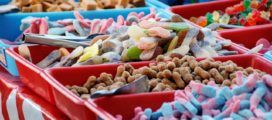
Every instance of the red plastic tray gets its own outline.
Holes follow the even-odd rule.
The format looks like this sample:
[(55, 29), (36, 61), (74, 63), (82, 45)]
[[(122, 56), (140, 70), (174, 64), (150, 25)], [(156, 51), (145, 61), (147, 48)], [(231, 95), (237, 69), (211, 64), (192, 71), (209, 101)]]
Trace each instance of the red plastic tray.
[[(268, 40), (272, 43), (272, 24), (266, 24), (268, 25), (256, 26), (245, 29), (234, 29), (226, 31), (220, 31), (219, 34), (224, 38), (226, 38), (232, 40), (232, 42), (239, 44), (242, 44), (247, 50), (252, 48), (255, 47), (256, 43), (260, 38), (264, 38)], [(260, 51), (261, 54), (265, 53), (263, 52), (265, 51)]]
[[(14, 47), (10, 48), (7, 50), (7, 54), (8, 54), (15, 59), (16, 63), (22, 82), (28, 86), (30, 88), (36, 93), (41, 96), (48, 101), (53, 104), (55, 104), (55, 102), (53, 98), (53, 95), (51, 87), (49, 83), (52, 82), (42, 78), (40, 74), (40, 73), (44, 70), (35, 65), (35, 64), (42, 60), (45, 57), (52, 51), (58, 48), (56, 47), (47, 46), (41, 45), (38, 45), (34, 46), (29, 46), (30, 52), (33, 59), (32, 58), (33, 63), (23, 58), (23, 57), (18, 54), (18, 47)], [(238, 46), (233, 45), (231, 46), (226, 48), (226, 49), (231, 50), (235, 50), (239, 52), (240, 54), (245, 53), (245, 50), (242, 49)]]
[(8, 54), (15, 59), (19, 74), (22, 82), (32, 90), (39, 95), (52, 104), (55, 104), (53, 98), (53, 96), (51, 88), (48, 83), (48, 81), (46, 81), (42, 78), (40, 74), (42, 70), (42, 69), (36, 66), (35, 64), (42, 60), (45, 56), (49, 54), (52, 50), (57, 49), (56, 47), (40, 46), (32, 46), (28, 48), (30, 48), (30, 52), (33, 57), (32, 58), (33, 63), (25, 59), (21, 56), (18, 53), (18, 47), (14, 47), (10, 48), (7, 50), (7, 54)]
[(220, 10), (224, 11), (227, 7), (234, 5), (240, 2), (242, 0), (219, 0), (221, 1), (216, 1), (200, 3), (184, 5), (175, 6), (170, 8), (170, 12), (171, 11), (174, 13), (178, 14), (187, 19), (189, 19), (191, 17), (197, 17), (201, 16), (206, 15), (207, 12), (213, 12), (215, 10)]
[[(154, 112), (155, 111), (160, 107), (161, 107), (162, 103), (165, 102), (173, 101), (173, 92), (166, 92), (162, 93), (153, 93), (145, 94), (127, 95), (123, 95), (110, 97), (106, 97), (95, 99), (94, 101), (97, 105), (98, 106), (103, 109), (109, 113), (113, 116), (115, 116), (119, 114), (123, 116), (123, 119), (131, 119), (134, 115), (134, 108), (139, 106), (143, 108), (143, 109), (147, 108), (151, 108)], [(272, 74), (272, 69), (271, 71), (272, 63), (270, 63), (266, 60), (259, 56), (253, 55), (244, 55), (239, 57), (219, 58), (215, 60), (225, 61), (230, 60), (231, 60), (238, 64), (239, 66), (246, 67), (252, 66), (254, 68), (259, 69), (266, 72), (270, 74)]]
[[(69, 114), (76, 115), (75, 113), (82, 113), (87, 112), (93, 110), (96, 114), (100, 113), (104, 118), (110, 117), (113, 118), (113, 116), (105, 115), (107, 112), (115, 116), (117, 113), (121, 114), (127, 118), (131, 118), (133, 115), (133, 108), (138, 105), (142, 106), (146, 106), (150, 104), (149, 100), (135, 99), (131, 99), (137, 96), (143, 96), (151, 99), (153, 95), (160, 94), (169, 94), (167, 93), (148, 93), (133, 95), (128, 95), (128, 99), (122, 99), (123, 96), (112, 97), (96, 99), (93, 101), (98, 105), (94, 108), (95, 105), (91, 101), (87, 102), (78, 97), (63, 86), (68, 85), (82, 85), (86, 81), (89, 76), (93, 75), (98, 76), (100, 73), (105, 72), (115, 75), (117, 66), (121, 64), (110, 64), (108, 65), (100, 66), (98, 65), (94, 66), (90, 66), (78, 68), (56, 68), (44, 71), (46, 72), (42, 76), (49, 81), (53, 81), (56, 83), (52, 85), (56, 104), (58, 108), (69, 116)], [(239, 56), (232, 56), (215, 58), (215, 60), (224, 61), (231, 60), (238, 64), (239, 66), (246, 67), (252, 66), (254, 68), (259, 69), (268, 73), (272, 75), (271, 66), (272, 68), (272, 63), (259, 56), (255, 55), (241, 55)], [(158, 108), (161, 102), (167, 100), (168, 97), (161, 101), (155, 97), (151, 100), (159, 101), (157, 103), (153, 101), (151, 107)], [(148, 65), (149, 62), (141, 63), (130, 63), (136, 68)], [(128, 105), (124, 104), (126, 103), (131, 103)], [(85, 117), (88, 118), (88, 116)]]
[[(23, 84), (22, 83), (18, 77), (15, 77), (11, 75), (2, 67), (0, 67), (0, 93), (1, 93), (0, 97), (1, 101), (0, 103), (2, 107), (0, 108), (2, 111), (0, 114), (0, 119), (4, 119), (8, 120), (10, 119), (14, 119), (15, 116), (18, 116), (18, 118), (23, 120), (29, 118), (34, 116), (32, 115), (39, 115), (35, 117), (38, 119), (42, 117), (42, 119), (49, 120), (53, 119), (58, 120), (68, 120), (68, 117), (63, 114), (62, 112), (57, 109), (56, 110), (56, 106), (50, 104), (46, 101), (38, 96), (30, 90)], [(10, 106), (12, 103), (12, 105), (16, 104), (17, 112), (15, 111), (11, 111)], [(30, 109), (28, 108), (31, 107), (33, 111), (32, 112), (34, 113), (29, 113), (24, 110)], [(25, 103), (25, 105), (28, 103), (35, 103), (33, 104), (28, 104), (28, 106), (24, 106)], [(14, 98), (10, 98), (11, 96), (16, 97)], [(11, 112), (8, 112), (8, 108), (10, 111)], [(13, 102), (10, 100), (14, 100)], [(9, 105), (7, 104), (9, 101)]]

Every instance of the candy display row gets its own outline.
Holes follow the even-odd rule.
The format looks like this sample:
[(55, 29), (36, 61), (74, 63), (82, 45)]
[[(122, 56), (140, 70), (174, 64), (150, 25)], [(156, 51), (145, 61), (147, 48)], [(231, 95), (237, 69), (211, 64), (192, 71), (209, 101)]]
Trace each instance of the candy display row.
[(21, 0), (14, 0), (10, 3), (14, 5), (15, 5), (19, 8), (21, 12), (59, 12), (63, 11), (82, 10), (95, 10), (99, 9), (122, 8), (145, 7), (145, 0), (101, 0), (103, 1), (97, 0), (90, 0), (92, 1), (86, 0), (81, 0), (78, 2), (74, 0), (58, 0), (54, 1), (50, 0), (41, 1)]
[[(254, 53), (256, 49), (251, 50), (255, 45), (268, 47), (269, 44), (264, 40), (254, 43), (252, 47), (248, 49), (225, 40), (228, 30), (218, 33), (225, 38), (222, 38), (207, 28), (202, 28), (187, 23), (187, 21), (179, 16), (175, 15), (169, 20), (159, 18), (152, 9), (151, 13), (144, 17), (142, 12), (128, 14), (127, 19), (121, 16), (115, 17), (120, 19), (101, 19), (91, 20), (84, 18), (77, 12), (75, 14), (76, 19), (60, 20), (56, 22), (47, 20), (47, 18), (30, 18), (23, 20), (22, 30), (25, 30), (26, 35), (40, 34), (42, 36), (49, 36), (61, 31), (62, 37), (84, 37), (95, 34), (96, 40), (85, 42), (86, 46), (73, 47), (74, 49), (40, 45), (22, 45), (8, 49), (7, 54), (15, 58), (22, 82), (46, 100), (57, 107), (71, 119), (88, 119), (93, 118), (94, 113), (103, 119), (113, 119), (117, 118), (130, 119), (135, 115), (135, 119), (146, 119), (152, 117), (150, 109), (145, 110), (148, 112), (142, 112), (137, 108), (137, 114), (132, 113), (135, 107), (140, 106), (144, 109), (150, 106), (153, 111), (157, 110), (162, 103), (173, 101), (173, 90), (182, 89), (186, 92), (188, 88), (190, 89), (190, 81), (195, 81), (194, 86), (207, 87), (203, 84), (213, 85), (217, 83), (219, 88), (211, 88), (220, 90), (222, 86), (236, 86), (238, 77), (244, 75), (249, 75), (256, 72), (262, 76), (269, 76), (271, 63), (260, 56), (254, 55), (244, 55)], [(145, 75), (148, 80), (149, 91), (154, 93), (137, 94), (89, 99), (91, 95), (98, 93), (111, 91), (122, 87), (129, 86), (143, 78)], [(147, 102), (144, 103), (132, 101), (132, 106), (125, 106), (118, 103), (114, 104), (109, 107), (110, 102), (115, 103), (115, 99), (124, 98), (123, 100), (130, 100), (130, 96), (140, 99), (145, 98), (150, 95), (156, 97), (168, 96), (160, 100), (155, 100), (153, 105)], [(170, 104), (165, 103), (160, 111), (154, 112), (157, 116), (171, 117), (172, 111), (168, 109)], [(262, 26), (243, 29), (229, 30), (230, 35), (236, 31), (264, 29), (269, 30), (270, 25), (265, 26), (267, 27)], [(176, 117), (194, 117), (185, 110), (186, 115), (180, 114), (185, 111), (181, 111)], [(224, 114), (223, 117), (236, 117), (240, 113)], [(256, 41), (262, 38), (270, 40), (270, 37), (256, 35)], [(187, 106), (186, 96), (181, 102), (181, 106)], [(254, 116), (257, 118), (265, 118), (263, 113)], [(239, 55), (224, 56), (232, 52)], [(216, 57), (212, 59), (201, 60), (207, 57)], [(132, 62), (127, 65), (119, 62)], [(270, 112), (267, 108), (261, 112)], [(193, 113), (202, 117), (202, 113)], [(145, 61), (148, 60), (153, 60), (157, 57), (156, 61)], [(222, 112), (226, 108), (219, 108)], [(196, 109), (201, 111), (207, 108)], [(114, 63), (112, 64), (100, 64), (102, 63)], [(187, 91), (189, 93), (197, 89)], [(120, 28), (125, 31), (119, 31)], [(164, 54), (164, 57), (158, 54)], [(249, 44), (245, 43), (245, 47)], [(206, 94), (202, 92), (198, 94)]]
[(197, 18), (193, 17), (190, 18), (190, 22), (191, 21), (203, 27), (207, 26), (213, 23), (228, 24), (234, 25), (249, 26), (264, 24), (266, 24), (270, 23), (271, 17), (271, 11), (272, 5), (271, 7), (271, 2), (267, 0), (252, 0), (254, 1), (249, 0), (245, 0), (240, 2), (240, 3), (233, 6), (228, 7), (223, 11), (214, 11), (211, 13), (207, 13), (206, 16), (202, 16)]
[(144, 109), (144, 110), (140, 107), (135, 108), (135, 116), (132, 120), (140, 120), (144, 119), (148, 120), (167, 119), (192, 119), (215, 120), (231, 118), (234, 119), (261, 119), (268, 120), (272, 117), (271, 108), (271, 98), (272, 76), (268, 75), (265, 75), (261, 77), (255, 73), (251, 74), (247, 77), (244, 77), (241, 72), (236, 74), (241, 74), (236, 79), (237, 86), (236, 84), (230, 88), (226, 87), (219, 87), (211, 82), (207, 85), (203, 85), (199, 83), (193, 81), (183, 90), (175, 92), (174, 101), (165, 103), (156, 111), (152, 112), (152, 109), (148, 108)]

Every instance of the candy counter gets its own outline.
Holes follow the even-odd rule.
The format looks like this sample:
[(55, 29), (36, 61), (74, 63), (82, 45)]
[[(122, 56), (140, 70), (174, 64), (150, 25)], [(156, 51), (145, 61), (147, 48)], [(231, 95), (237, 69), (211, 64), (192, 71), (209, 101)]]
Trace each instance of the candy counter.
[(85, 0), (76, 1), (72, 0), (42, 1), (15, 0), (0, 6), (0, 26), (5, 30), (0, 32), (1, 47), (0, 92), (1, 101), (0, 119), (14, 120), (51, 119), (61, 120), (65, 119), (80, 120), (98, 119), (109, 120), (166, 120), (185, 119), (204, 120), (237, 119), (245, 120), (250, 119), (261, 119), (268, 120), (272, 118), (272, 96), (271, 92), (272, 82), (272, 51), (271, 34), (272, 26), (271, 22), (272, 0), (213, 0), (209, 1), (193, 0), (177, 0), (173, 1), (161, 0), (95, 0), (91, 1)]

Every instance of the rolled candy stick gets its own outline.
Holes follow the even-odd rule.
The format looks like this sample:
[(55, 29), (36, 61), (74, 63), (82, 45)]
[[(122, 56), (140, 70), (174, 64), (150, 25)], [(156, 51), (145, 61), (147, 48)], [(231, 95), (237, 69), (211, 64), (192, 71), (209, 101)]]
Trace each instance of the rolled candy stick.
[(241, 110), (237, 113), (240, 115), (246, 118), (247, 119), (248, 119), (254, 116), (254, 114), (248, 109), (245, 109)]
[(190, 113), (195, 115), (196, 113), (197, 115), (198, 110), (197, 109), (191, 102), (187, 101), (184, 99), (180, 99), (178, 100), (181, 104), (185, 105), (184, 106)]
[(199, 111), (201, 106), (199, 101), (197, 101), (197, 100), (192, 93), (190, 88), (188, 87), (186, 87), (184, 91), (185, 91), (185, 93), (188, 97), (190, 99), (188, 99)]
[(272, 106), (272, 92), (269, 90), (267, 90), (265, 96), (264, 95), (264, 99), (270, 106), (271, 108)]
[(214, 87), (206, 85), (200, 84), (202, 83), (197, 83), (193, 81), (188, 85), (193, 89), (191, 90), (193, 90), (199, 94), (204, 95), (208, 97), (215, 97), (216, 95), (216, 89)]
[(252, 110), (256, 109), (262, 98), (265, 94), (267, 90), (267, 89), (264, 83), (262, 82), (258, 82), (257, 84), (257, 88), (253, 93), (250, 99), (250, 105), (251, 103), (250, 110)]
[(237, 85), (242, 85), (243, 83), (243, 75), (242, 71), (238, 71), (234, 74), (236, 74), (236, 79), (235, 77), (234, 82), (236, 82)]
[(229, 116), (235, 120), (246, 120), (246, 119), (238, 114), (234, 113), (233, 113)]
[(263, 79), (267, 86), (272, 87), (272, 76), (270, 75), (265, 75), (261, 78)]
[(233, 90), (232, 90), (235, 95), (238, 95), (245, 92), (249, 92), (254, 89), (255, 85), (256, 87), (256, 82), (258, 78), (258, 75), (255, 73), (248, 76), (250, 77), (246, 78), (249, 79), (242, 85), (238, 87), (234, 87)]
[(175, 101), (174, 104), (174, 108), (176, 109), (181, 113), (185, 112), (186, 110), (186, 108), (181, 104), (177, 101)]

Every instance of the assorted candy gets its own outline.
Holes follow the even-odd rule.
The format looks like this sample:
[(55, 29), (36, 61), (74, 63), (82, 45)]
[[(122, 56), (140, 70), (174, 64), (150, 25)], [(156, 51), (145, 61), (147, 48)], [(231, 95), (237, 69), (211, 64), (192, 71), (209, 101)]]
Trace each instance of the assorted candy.
[(43, 18), (27, 19), (23, 20), (22, 28), (25, 28), (25, 33), (57, 35), (76, 36), (80, 36), (97, 35), (90, 41), (92, 42), (87, 41), (88, 47), (79, 46), (70, 53), (67, 49), (63, 48), (53, 51), (36, 65), (42, 68), (73, 66), (89, 65), (107, 63), (119, 62), (142, 61), (151, 60), (162, 54), (172, 57), (181, 57), (186, 55), (190, 55), (199, 58), (206, 58), (238, 54), (238, 51), (230, 51), (225, 48), (231, 45), (231, 42), (227, 40), (221, 40), (215, 36), (218, 34), (206, 28), (199, 29), (191, 26), (183, 21), (181, 17), (177, 15), (174, 15), (171, 20), (165, 20), (157, 18), (154, 9), (152, 12), (144, 17), (142, 13), (129, 13), (126, 22), (122, 16), (119, 16), (117, 22), (114, 22), (113, 19), (101, 20), (96, 19), (92, 20), (85, 19), (77, 12), (75, 12), (76, 20), (67, 19), (52, 23)]
[(83, 86), (71, 85), (73, 86), (67, 85), (66, 87), (78, 96), (85, 98), (98, 91), (105, 90), (112, 90), (123, 86), (132, 82), (145, 75), (149, 78), (150, 92), (154, 92), (169, 91), (183, 89), (192, 81), (196, 82), (198, 84), (209, 84), (213, 83), (219, 86), (234, 86), (237, 82), (238, 77), (247, 76), (255, 72), (263, 76), (265, 73), (251, 67), (245, 69), (239, 66), (231, 61), (222, 62), (220, 61), (216, 61), (212, 59), (208, 59), (197, 61), (194, 57), (190, 56), (185, 56), (181, 59), (177, 58), (166, 58), (162, 56), (157, 56), (157, 62), (151, 63), (147, 66), (136, 69), (129, 64), (120, 65), (117, 67), (117, 71), (115, 75), (108, 74), (103, 72), (98, 77), (94, 76), (90, 76), (86, 82)]
[(213, 11), (212, 13), (208, 13), (204, 16), (201, 16), (197, 18), (195, 17), (191, 17), (190, 20), (191, 21), (203, 27), (208, 26), (213, 24), (211, 23), (218, 24), (216, 23), (222, 24), (226, 24), (244, 26), (251, 26), (265, 24), (270, 23), (272, 12), (271, 13), (272, 9), (271, 1), (267, 0), (243, 0), (238, 4), (226, 8), (225, 11)]
[[(175, 92), (174, 101), (172, 102), (163, 103), (161, 107), (157, 110), (153, 111), (149, 108), (144, 109), (144, 110), (140, 107), (135, 108), (135, 117), (131, 120), (171, 120), (182, 119), (205, 120), (219, 120), (223, 119), (238, 120), (270, 120), (272, 117), (272, 100), (272, 94), (271, 90), (272, 86), (272, 75), (265, 75), (261, 76), (257, 73), (253, 73), (246, 77), (240, 73), (236, 73), (240, 75), (235, 78), (235, 84), (232, 85), (231, 88), (227, 87), (220, 87), (212, 82), (210, 82), (206, 85), (201, 84), (194, 81), (191, 81), (189, 85), (183, 90), (179, 90)], [(119, 114), (118, 117), (120, 119), (122, 118)]]
[(50, 18), (42, 18), (28, 17), (22, 20), (22, 23), (20, 27), (21, 31), (24, 31), (24, 33), (38, 34), (42, 34), (65, 36), (86, 36), (94, 34), (108, 34), (111, 32), (119, 30), (119, 33), (122, 29), (119, 27), (123, 26), (127, 26), (138, 23), (138, 22), (149, 19), (160, 20), (160, 18), (156, 16), (156, 12), (154, 9), (150, 9), (152, 13), (145, 15), (144, 11), (140, 13), (132, 12), (130, 13), (127, 18), (122, 17), (124, 16), (119, 15), (117, 20), (116, 22), (112, 19), (114, 18), (102, 19), (94, 19), (92, 20), (84, 18), (81, 14), (77, 11), (74, 12), (75, 19), (66, 19), (55, 21), (51, 21), (47, 20)]
[(12, 3), (13, 4), (17, 6), (21, 11), (22, 12), (59, 12), (63, 11), (82, 10), (97, 10), (102, 9), (121, 8), (128, 8), (141, 7), (145, 6), (145, 0), (80, 0), (79, 2), (75, 2), (75, 0), (13, 0)]

